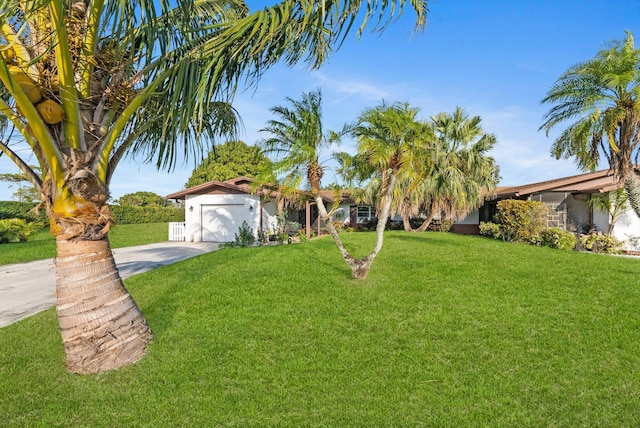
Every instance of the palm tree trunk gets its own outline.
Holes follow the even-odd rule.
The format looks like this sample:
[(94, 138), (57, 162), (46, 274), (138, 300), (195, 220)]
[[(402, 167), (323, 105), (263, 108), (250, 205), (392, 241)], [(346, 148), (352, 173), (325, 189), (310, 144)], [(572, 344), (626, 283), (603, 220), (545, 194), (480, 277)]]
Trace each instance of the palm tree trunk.
[(62, 338), (67, 360), (67, 371), (75, 373), (96, 373), (115, 369), (136, 362), (144, 356), (147, 344), (152, 340), (152, 334), (141, 311), (125, 288), (116, 266), (107, 237), (97, 241), (89, 241), (78, 239), (71, 241), (59, 238), (57, 242), (56, 277), (57, 311)]
[(405, 215), (402, 216), (403, 223), (403, 227), (405, 232), (413, 232), (415, 231), (412, 227), (410, 223), (410, 219), (409, 216)]
[(435, 211), (431, 209), (429, 216), (425, 219), (421, 225), (416, 231), (421, 232), (425, 232), (433, 220), (433, 219), (435, 215)]
[[(367, 276), (374, 258), (375, 258), (382, 245), (380, 233), (378, 235), (378, 242), (373, 252), (360, 260), (352, 256), (344, 246), (335, 227), (331, 221), (327, 221), (325, 227), (333, 239), (345, 261), (350, 268), (354, 279), (365, 279)], [(328, 219), (329, 216), (321, 196), (317, 195), (315, 199), (321, 219)], [(380, 220), (379, 220), (377, 229), (379, 230)], [(386, 223), (386, 219), (385, 219), (383, 224)]]
[(636, 214), (640, 219), (640, 182), (633, 168), (624, 178), (624, 186), (627, 193), (629, 203)]
[(433, 209), (432, 209), (427, 217), (418, 228), (414, 229), (410, 224), (410, 220), (407, 216), (403, 216), (403, 224), (405, 232), (425, 232), (433, 220), (435, 213)]
[(372, 252), (367, 256), (361, 259), (354, 259), (350, 262), (347, 260), (352, 270), (352, 274), (355, 279), (364, 279), (368, 276), (372, 263), (383, 246), (384, 232), (386, 228), (386, 224), (390, 213), (395, 189), (397, 182), (397, 178), (396, 174), (392, 173), (389, 176), (389, 181), (384, 199), (383, 207), (378, 219), (378, 223), (376, 229), (377, 237), (376, 246)]

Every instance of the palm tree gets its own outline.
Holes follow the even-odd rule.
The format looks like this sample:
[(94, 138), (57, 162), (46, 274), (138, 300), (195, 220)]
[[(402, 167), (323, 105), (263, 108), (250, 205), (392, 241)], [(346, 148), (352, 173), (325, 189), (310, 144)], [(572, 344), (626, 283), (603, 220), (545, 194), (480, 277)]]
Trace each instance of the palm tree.
[(368, 167), (359, 167), (361, 171), (373, 171), (372, 176), (379, 182), (378, 205), (378, 222), (376, 228), (377, 237), (375, 249), (364, 258), (356, 259), (343, 252), (343, 256), (352, 269), (355, 278), (366, 278), (372, 263), (382, 247), (385, 227), (391, 211), (397, 184), (402, 173), (419, 167), (420, 158), (415, 155), (430, 143), (429, 135), (425, 134), (423, 124), (415, 119), (419, 109), (410, 107), (408, 103), (397, 103), (390, 105), (383, 103), (376, 107), (367, 109), (359, 116), (358, 123), (352, 133), (358, 140), (357, 164), (364, 164)]
[[(324, 168), (320, 160), (321, 153), (329, 148), (342, 133), (351, 132), (359, 139), (359, 152), (357, 156), (361, 169), (378, 170), (383, 178), (382, 204), (377, 227), (377, 243), (375, 249), (366, 257), (359, 259), (352, 256), (344, 246), (335, 227), (329, 220), (326, 224), (327, 230), (334, 240), (344, 259), (350, 268), (355, 279), (364, 279), (368, 274), (371, 264), (382, 247), (385, 224), (389, 214), (398, 171), (407, 163), (409, 148), (414, 141), (414, 121), (417, 110), (410, 108), (405, 103), (389, 107), (385, 105), (367, 110), (360, 116), (357, 126), (346, 126), (340, 134), (323, 132), (322, 123), (322, 98), (320, 89), (303, 95), (300, 101), (286, 98), (292, 108), (279, 106), (271, 109), (280, 119), (270, 120), (262, 131), (269, 132), (273, 137), (261, 141), (266, 152), (280, 156), (274, 163), (274, 173), (285, 175), (285, 180), (292, 182), (305, 177), (312, 197), (316, 203), (321, 219), (328, 220), (331, 215), (324, 204), (321, 193), (321, 181), (324, 174)], [(346, 156), (341, 156), (342, 162), (347, 162)], [(366, 163), (367, 169), (362, 167)]]
[[(321, 218), (326, 221), (330, 216), (324, 204), (321, 194), (321, 182), (324, 175), (325, 168), (322, 161), (323, 152), (330, 148), (332, 144), (336, 143), (339, 136), (332, 132), (324, 133), (322, 121), (322, 91), (318, 89), (304, 94), (299, 101), (287, 96), (286, 100), (290, 106), (276, 106), (270, 110), (279, 118), (270, 120), (261, 131), (272, 135), (260, 142), (266, 153), (276, 156), (272, 165), (272, 173), (263, 178), (262, 182), (277, 182), (278, 193), (286, 198), (278, 198), (280, 208), (281, 201), (291, 200), (291, 188), (299, 189), (304, 181), (308, 185), (311, 197), (316, 202)], [(333, 235), (338, 247), (345, 251), (332, 223), (327, 221), (327, 228), (335, 231)]]
[(495, 135), (484, 132), (481, 126), (481, 118), (477, 116), (469, 117), (462, 108), (457, 107), (452, 114), (441, 113), (431, 118), (438, 140), (434, 163), (435, 169), (430, 181), (429, 196), (432, 205), (442, 211), (446, 218), (457, 217), (463, 217), (481, 205), (484, 199), (484, 193), (494, 191), (499, 180), (498, 167), (495, 159), (487, 155), (497, 142)]
[(597, 53), (595, 57), (585, 62), (574, 65), (561, 75), (541, 103), (554, 105), (543, 117), (544, 122), (540, 129), (544, 129), (548, 135), (552, 128), (567, 121), (574, 120), (556, 139), (550, 152), (557, 158), (574, 157), (579, 167), (585, 170), (595, 170), (603, 154), (616, 177), (621, 180), (628, 195), (630, 204), (637, 215), (640, 216), (640, 183), (636, 174), (640, 145), (640, 51), (635, 49), (633, 35), (629, 31), (623, 41), (615, 41)]
[[(219, 136), (233, 136), (238, 121), (230, 102), (240, 83), (255, 84), (266, 69), (282, 60), (288, 66), (305, 60), (311, 67), (321, 66), (333, 46), (341, 42), (357, 19), (361, 21), (360, 33), (372, 18), (382, 30), (406, 5), (404, 1), (368, 1), (361, 11), (362, 1), (284, 1), (251, 14), (244, 1), (195, 0), (144, 2), (125, 0), (3, 0), (0, 18), (0, 114), (4, 138), (0, 140), (0, 151), (13, 161), (39, 192), (57, 240), (57, 310), (69, 371), (81, 373), (98, 372), (120, 367), (139, 360), (153, 337), (143, 315), (121, 282), (108, 242), (108, 231), (112, 221), (107, 204), (109, 183), (121, 159), (130, 154), (141, 154), (161, 167), (171, 169), (181, 155), (202, 155), (208, 142)], [(414, 0), (410, 4), (417, 14), (417, 27), (425, 25), (426, 1)], [(26, 163), (32, 158), (37, 161), (40, 174)]]
[[(424, 231), (436, 215), (444, 215), (445, 218), (462, 217), (480, 206), (484, 199), (484, 194), (494, 190), (499, 179), (497, 163), (487, 154), (497, 143), (495, 136), (484, 132), (481, 126), (481, 118), (477, 116), (469, 117), (462, 108), (457, 107), (453, 113), (449, 114), (443, 112), (431, 117), (431, 124), (435, 137), (435, 142), (427, 147), (421, 154), (422, 160), (417, 167), (409, 171), (409, 175), (402, 179), (403, 195), (399, 204), (399, 211), (403, 217), (404, 228), (408, 231)], [(408, 219), (421, 211), (426, 211), (427, 217), (417, 229), (412, 229)]]

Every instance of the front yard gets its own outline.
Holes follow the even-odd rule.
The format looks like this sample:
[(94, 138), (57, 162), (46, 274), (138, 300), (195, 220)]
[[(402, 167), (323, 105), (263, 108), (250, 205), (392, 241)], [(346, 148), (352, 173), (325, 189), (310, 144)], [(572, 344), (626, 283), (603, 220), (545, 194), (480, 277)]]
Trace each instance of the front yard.
[[(537, 426), (640, 426), (640, 259), (561, 251), (499, 242), (490, 239), (441, 233), (413, 234), (388, 231), (384, 247), (367, 280), (356, 283), (331, 240), (325, 237), (304, 244), (220, 250), (125, 280), (156, 334), (147, 356), (134, 366), (95, 376), (68, 375), (64, 370), (64, 356), (53, 309), (0, 330), (0, 412), (5, 426)], [(373, 233), (343, 234), (347, 245), (363, 254), (373, 245)]]

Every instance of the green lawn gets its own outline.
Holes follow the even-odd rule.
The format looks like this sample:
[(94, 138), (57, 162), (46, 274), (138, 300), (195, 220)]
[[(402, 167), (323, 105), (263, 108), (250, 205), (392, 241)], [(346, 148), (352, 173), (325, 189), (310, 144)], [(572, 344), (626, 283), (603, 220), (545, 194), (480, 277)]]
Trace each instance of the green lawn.
[[(0, 265), (25, 262), (55, 257), (56, 253), (56, 249), (55, 238), (49, 234), (48, 230), (43, 230), (30, 238), (28, 242), (24, 243), (20, 243), (4, 244), (0, 245)], [(117, 248), (135, 245), (147, 244), (167, 241), (168, 237), (168, 223), (152, 223), (150, 224), (126, 224), (113, 226), (109, 233), (109, 237), (112, 248)]]
[[(640, 427), (640, 259), (560, 251), (442, 233), (412, 234), (391, 231), (367, 281), (355, 282), (331, 240), (324, 238), (298, 245), (222, 250), (129, 278), (125, 282), (146, 315), (155, 336), (147, 356), (134, 366), (95, 376), (67, 375), (54, 309), (0, 329), (0, 412), (3, 426), (161, 427), (188, 426), (335, 426), (376, 427), (381, 426)], [(373, 233), (344, 234), (347, 244), (361, 249), (373, 244)]]

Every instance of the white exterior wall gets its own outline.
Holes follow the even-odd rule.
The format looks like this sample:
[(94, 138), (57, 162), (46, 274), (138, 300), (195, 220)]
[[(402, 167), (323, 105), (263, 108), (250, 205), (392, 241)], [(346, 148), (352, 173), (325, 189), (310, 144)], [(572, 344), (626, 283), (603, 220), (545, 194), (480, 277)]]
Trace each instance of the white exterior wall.
[(215, 232), (211, 229), (212, 224), (206, 224), (207, 219), (202, 216), (210, 209), (215, 209), (227, 206), (233, 207), (233, 215), (227, 216), (224, 220), (230, 224), (230, 232), (225, 240), (233, 241), (234, 235), (245, 220), (257, 235), (260, 225), (260, 218), (258, 214), (260, 206), (259, 196), (255, 195), (237, 194), (228, 194), (226, 195), (187, 195), (185, 198), (185, 237), (187, 241), (193, 241), (197, 242), (206, 239), (207, 234)]
[[(350, 204), (340, 204), (336, 210), (333, 214), (331, 218), (332, 221), (342, 221), (344, 225), (350, 223)], [(327, 209), (330, 210), (332, 206), (327, 206)]]
[(607, 233), (609, 228), (610, 222), (610, 216), (608, 212), (598, 209), (594, 208), (593, 213), (593, 222), (595, 229), (603, 233)]
[(479, 217), (479, 210), (475, 210), (462, 219), (458, 219), (454, 222), (457, 224), (474, 225), (479, 225), (480, 222)]
[(278, 224), (277, 215), (277, 203), (269, 201), (263, 204), (263, 210), (262, 214), (263, 218), (263, 231), (269, 235), (274, 234), (277, 229), (277, 222)]
[(629, 208), (616, 222), (614, 229), (613, 234), (617, 239), (625, 241), (625, 249), (633, 251), (640, 251), (640, 220), (633, 210)]
[[(640, 220), (630, 207), (617, 219), (612, 235), (619, 240), (624, 242), (624, 249), (632, 251), (640, 251)], [(608, 212), (602, 210), (594, 209), (594, 223), (596, 229), (605, 233), (608, 231), (610, 220), (610, 216)]]

